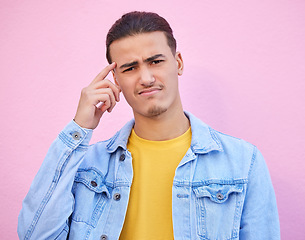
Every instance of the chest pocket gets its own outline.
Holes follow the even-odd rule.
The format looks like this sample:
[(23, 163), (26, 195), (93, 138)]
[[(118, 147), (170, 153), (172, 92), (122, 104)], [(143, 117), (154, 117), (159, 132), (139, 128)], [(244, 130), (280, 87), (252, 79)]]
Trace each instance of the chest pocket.
[(104, 183), (104, 178), (101, 174), (96, 171), (92, 169), (79, 169), (75, 177), (74, 183), (72, 191), (75, 197), (75, 201), (74, 210), (72, 216), (72, 220), (76, 222), (83, 222), (94, 227), (96, 227), (98, 221), (103, 211), (108, 199), (110, 198), (110, 194), (109, 190)]
[(241, 213), (243, 202), (243, 184), (230, 184), (226, 185), (220, 184), (210, 184), (210, 185), (194, 188), (194, 192), (196, 197), (197, 225), (197, 231), (201, 239), (214, 240), (225, 240), (234, 239), (238, 237)]

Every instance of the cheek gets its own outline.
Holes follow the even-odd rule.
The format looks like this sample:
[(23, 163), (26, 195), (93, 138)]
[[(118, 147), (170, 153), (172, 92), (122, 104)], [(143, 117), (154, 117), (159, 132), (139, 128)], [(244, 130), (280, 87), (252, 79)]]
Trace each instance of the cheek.
[(131, 84), (122, 83), (121, 81), (120, 86), (121, 90), (125, 98), (127, 98), (132, 95), (133, 95), (134, 91), (134, 89), (131, 85)]

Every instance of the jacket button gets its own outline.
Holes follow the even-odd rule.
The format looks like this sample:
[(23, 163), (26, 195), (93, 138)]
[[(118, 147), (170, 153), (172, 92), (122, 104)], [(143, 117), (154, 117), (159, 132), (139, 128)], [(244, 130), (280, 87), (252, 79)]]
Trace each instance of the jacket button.
[(224, 197), (222, 193), (218, 192), (216, 196), (218, 200), (223, 200)]
[(108, 239), (107, 235), (102, 235), (100, 238), (100, 240), (107, 240)]
[(121, 155), (119, 160), (122, 161), (126, 160), (125, 159), (125, 154), (123, 154)]
[(117, 201), (120, 200), (121, 196), (119, 193), (115, 193), (113, 197), (113, 199)]
[(96, 187), (97, 187), (97, 183), (95, 181), (91, 181), (91, 186)]
[(73, 133), (72, 136), (74, 140), (79, 140), (81, 136), (81, 134), (80, 133), (76, 131), (76, 132)]

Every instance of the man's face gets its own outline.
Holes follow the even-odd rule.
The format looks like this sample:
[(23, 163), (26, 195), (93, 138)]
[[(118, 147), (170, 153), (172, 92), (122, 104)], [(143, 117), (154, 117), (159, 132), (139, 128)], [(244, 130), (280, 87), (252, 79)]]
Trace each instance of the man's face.
[(115, 41), (110, 45), (110, 52), (112, 60), (117, 63), (114, 73), (114, 78), (116, 82), (120, 87), (127, 101), (132, 108), (135, 116), (140, 115), (147, 117), (155, 117), (170, 110), (175, 110), (181, 103), (178, 88), (178, 75), (181, 75), (183, 70), (183, 62), (180, 53), (177, 52), (174, 56), (168, 44), (164, 32), (159, 32), (144, 33), (133, 36), (129, 36)]

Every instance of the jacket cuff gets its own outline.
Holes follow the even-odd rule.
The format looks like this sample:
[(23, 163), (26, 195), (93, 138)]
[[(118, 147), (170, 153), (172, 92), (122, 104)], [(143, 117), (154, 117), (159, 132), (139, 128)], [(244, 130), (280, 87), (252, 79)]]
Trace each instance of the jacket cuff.
[(74, 120), (71, 120), (61, 132), (58, 137), (71, 148), (75, 148), (79, 146), (88, 147), (92, 136), (93, 130), (80, 127)]

